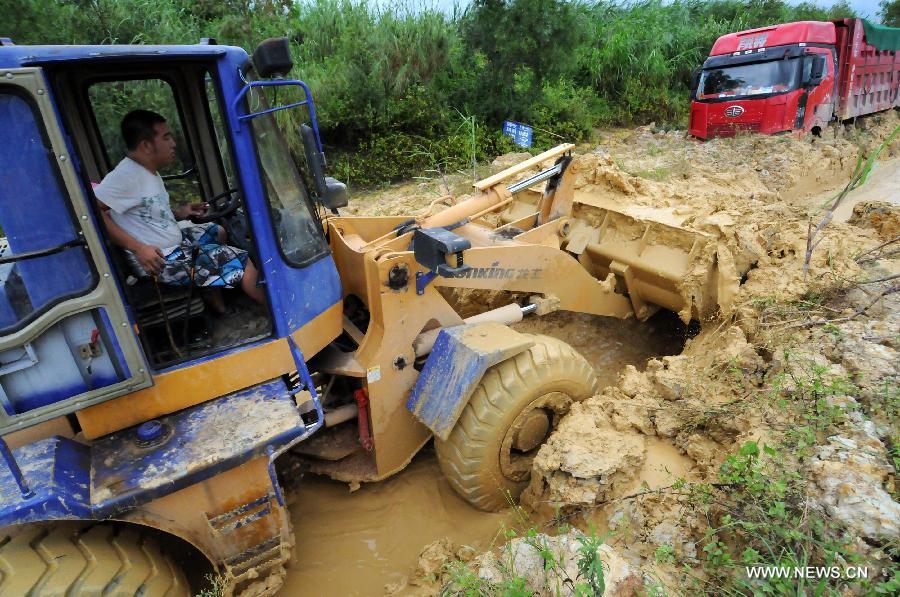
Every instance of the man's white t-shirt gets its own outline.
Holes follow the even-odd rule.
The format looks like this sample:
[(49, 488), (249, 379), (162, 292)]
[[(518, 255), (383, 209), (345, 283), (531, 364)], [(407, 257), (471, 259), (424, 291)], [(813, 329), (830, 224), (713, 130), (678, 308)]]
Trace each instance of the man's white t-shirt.
[(162, 179), (158, 173), (153, 173), (127, 156), (95, 187), (94, 192), (98, 199), (110, 208), (112, 220), (131, 236), (140, 242), (166, 250), (173, 248), (182, 242), (182, 234), (170, 206), (169, 197)]

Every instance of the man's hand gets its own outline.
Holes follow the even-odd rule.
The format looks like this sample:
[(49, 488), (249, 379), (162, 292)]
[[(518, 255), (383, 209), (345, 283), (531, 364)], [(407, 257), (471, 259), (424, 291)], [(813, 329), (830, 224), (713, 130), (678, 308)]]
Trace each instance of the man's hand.
[(208, 212), (208, 203), (192, 203), (187, 205), (176, 207), (178, 208), (173, 209), (173, 213), (178, 220), (191, 219), (189, 218), (203, 216)]
[(165, 261), (163, 253), (161, 249), (147, 244), (142, 244), (135, 250), (135, 254), (140, 264), (148, 273), (156, 275), (162, 271)]

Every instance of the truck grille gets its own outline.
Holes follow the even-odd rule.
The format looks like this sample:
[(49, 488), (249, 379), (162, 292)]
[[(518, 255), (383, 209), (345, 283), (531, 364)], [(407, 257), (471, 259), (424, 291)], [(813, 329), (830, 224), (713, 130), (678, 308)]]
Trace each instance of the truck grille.
[(707, 135), (710, 137), (733, 137), (739, 132), (755, 132), (761, 130), (761, 123), (734, 123), (712, 124), (708, 124), (707, 129)]

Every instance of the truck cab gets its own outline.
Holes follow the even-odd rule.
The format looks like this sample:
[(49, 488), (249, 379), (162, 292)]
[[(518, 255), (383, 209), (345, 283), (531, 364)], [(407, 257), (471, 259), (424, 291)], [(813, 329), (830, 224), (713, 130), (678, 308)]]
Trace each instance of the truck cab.
[(733, 136), (742, 131), (770, 134), (796, 130), (810, 131), (815, 127), (823, 127), (831, 119), (836, 90), (836, 75), (838, 64), (835, 23), (806, 21), (779, 25), (724, 35), (716, 41), (709, 56), (692, 81), (692, 98), (689, 133), (700, 138)]
[(847, 18), (828, 22), (807, 21), (783, 24), (724, 35), (717, 40), (703, 66), (694, 73), (691, 82), (690, 134), (701, 139), (732, 136), (742, 131), (772, 134), (803, 130), (818, 135), (831, 120), (845, 121), (900, 106), (900, 29), (873, 24), (864, 19)]

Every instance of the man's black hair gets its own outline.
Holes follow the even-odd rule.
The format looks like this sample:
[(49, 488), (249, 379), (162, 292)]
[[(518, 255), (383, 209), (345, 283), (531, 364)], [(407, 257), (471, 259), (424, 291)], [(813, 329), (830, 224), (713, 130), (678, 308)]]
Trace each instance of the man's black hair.
[(121, 132), (128, 151), (135, 150), (141, 141), (153, 141), (156, 135), (155, 125), (167, 122), (165, 118), (159, 114), (151, 111), (139, 109), (140, 110), (134, 110), (125, 115), (121, 124)]

